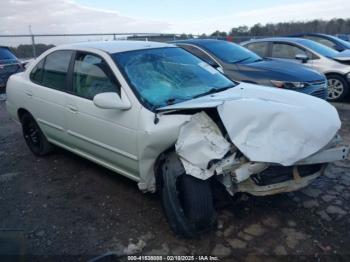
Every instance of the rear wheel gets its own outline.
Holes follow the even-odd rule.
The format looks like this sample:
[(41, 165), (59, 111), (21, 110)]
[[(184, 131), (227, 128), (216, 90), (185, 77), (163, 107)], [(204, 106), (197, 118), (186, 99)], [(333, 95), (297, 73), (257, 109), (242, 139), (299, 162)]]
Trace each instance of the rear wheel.
[(23, 134), (27, 145), (32, 152), (34, 154), (38, 156), (43, 156), (48, 154), (53, 151), (53, 145), (48, 142), (45, 136), (38, 125), (34, 119), (29, 113), (25, 113), (21, 118), (21, 122), (22, 126)]
[(334, 102), (343, 100), (347, 95), (349, 91), (349, 85), (345, 79), (342, 76), (338, 75), (329, 75), (327, 76), (328, 84), (328, 100)]
[(213, 228), (216, 223), (216, 213), (214, 209), (210, 181), (208, 180), (201, 180), (186, 174), (184, 169), (178, 157), (175, 153), (170, 153), (165, 159), (159, 175), (157, 183), (158, 185), (162, 203), (167, 219), (172, 230), (178, 235), (188, 238), (192, 238), (198, 236), (200, 233), (205, 232)]

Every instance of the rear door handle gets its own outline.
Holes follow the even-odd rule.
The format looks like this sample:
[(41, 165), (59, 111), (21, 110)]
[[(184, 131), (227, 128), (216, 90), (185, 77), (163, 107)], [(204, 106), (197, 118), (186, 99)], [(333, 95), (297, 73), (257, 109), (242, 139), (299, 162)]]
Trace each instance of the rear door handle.
[(78, 108), (70, 105), (67, 106), (70, 111), (74, 113), (77, 113), (78, 112)]

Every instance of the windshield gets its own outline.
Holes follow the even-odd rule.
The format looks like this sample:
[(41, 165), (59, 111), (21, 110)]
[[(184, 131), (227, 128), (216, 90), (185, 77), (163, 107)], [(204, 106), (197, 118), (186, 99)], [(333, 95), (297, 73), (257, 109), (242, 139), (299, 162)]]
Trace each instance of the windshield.
[(12, 59), (10, 60), (15, 59), (17, 58), (6, 48), (0, 47), (0, 60), (7, 60)]
[(256, 54), (249, 50), (243, 47), (233, 43), (225, 41), (210, 41), (206, 42), (203, 42), (199, 45), (216, 56), (220, 59), (227, 63), (250, 63), (262, 60), (262, 58)]
[(177, 103), (210, 93), (221, 91), (234, 86), (234, 83), (208, 64), (180, 48), (171, 48), (164, 48), (140, 50), (113, 54), (112, 57), (135, 91), (139, 96), (143, 102), (153, 109)]
[(332, 49), (326, 46), (310, 40), (303, 40), (302, 44), (307, 47), (311, 49), (317, 53), (318, 53), (326, 57), (332, 58), (336, 56), (339, 52)]
[(344, 46), (349, 49), (350, 49), (350, 43), (344, 40), (339, 37), (329, 36), (330, 38), (334, 39), (339, 42)]

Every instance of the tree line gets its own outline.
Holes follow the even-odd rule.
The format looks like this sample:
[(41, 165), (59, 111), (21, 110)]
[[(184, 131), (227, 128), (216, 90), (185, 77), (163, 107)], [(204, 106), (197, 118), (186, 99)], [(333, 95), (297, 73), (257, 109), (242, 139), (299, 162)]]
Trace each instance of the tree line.
[(260, 23), (254, 25), (250, 27), (244, 25), (232, 28), (229, 32), (215, 31), (209, 36), (216, 37), (226, 37), (230, 36), (234, 37), (263, 36), (287, 36), (293, 34), (305, 32), (319, 33), (332, 34), (330, 35), (341, 34), (350, 34), (350, 19), (335, 18), (331, 20), (325, 20), (317, 19), (309, 21), (270, 23), (263, 25)]
[[(254, 25), (250, 27), (244, 25), (232, 28), (229, 32), (219, 31), (218, 30), (209, 35), (205, 34), (200, 35), (199, 37), (204, 38), (212, 37), (216, 38), (225, 39), (230, 38), (234, 41), (242, 41), (246, 38), (264, 36), (287, 36), (293, 34), (304, 32), (322, 33), (334, 35), (339, 34), (350, 34), (350, 18), (348, 19), (335, 18), (331, 20), (325, 20), (317, 19), (310, 21), (304, 21), (272, 23), (268, 23), (264, 25), (260, 23)], [(33, 56), (33, 45), (19, 45), (19, 46), (11, 48), (18, 58), (29, 58)], [(54, 45), (36, 44), (35, 47), (37, 56), (38, 55), (51, 48), (55, 46)], [(176, 39), (180, 39), (193, 38), (193, 34), (183, 34)], [(168, 41), (172, 40), (168, 36), (163, 39), (157, 39), (152, 41)]]
[[(15, 55), (20, 58), (32, 58), (33, 56), (33, 45), (27, 44), (22, 44), (16, 47), (10, 47), (10, 48)], [(35, 44), (36, 55), (38, 56), (47, 50), (55, 46), (53, 45), (39, 44)]]

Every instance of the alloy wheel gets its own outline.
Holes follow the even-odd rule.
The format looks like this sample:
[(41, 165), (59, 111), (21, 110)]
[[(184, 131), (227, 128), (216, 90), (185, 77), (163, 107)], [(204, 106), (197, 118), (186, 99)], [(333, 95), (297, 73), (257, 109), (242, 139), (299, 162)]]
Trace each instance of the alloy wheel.
[(329, 100), (333, 100), (337, 99), (343, 94), (344, 90), (344, 86), (342, 82), (340, 80), (331, 78), (329, 79), (328, 80), (328, 98)]
[(34, 121), (30, 121), (24, 128), (24, 135), (25, 139), (30, 147), (34, 150), (40, 150), (41, 146), (42, 146), (41, 143), (40, 131), (39, 131), (38, 127)]

